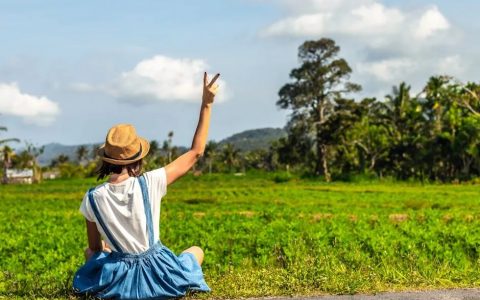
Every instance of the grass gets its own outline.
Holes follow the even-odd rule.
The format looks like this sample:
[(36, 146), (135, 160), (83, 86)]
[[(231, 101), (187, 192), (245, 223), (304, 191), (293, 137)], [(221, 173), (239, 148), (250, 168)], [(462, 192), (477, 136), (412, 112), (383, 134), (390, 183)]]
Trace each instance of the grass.
[[(480, 280), (479, 256), (480, 244), (480, 188), (474, 185), (427, 185), (400, 183), (327, 184), (311, 180), (279, 179), (278, 174), (248, 174), (242, 177), (230, 175), (188, 176), (169, 187), (167, 196), (163, 199), (161, 215), (161, 241), (177, 253), (192, 245), (200, 245), (205, 251), (206, 257), (203, 267), (206, 279), (214, 292), (195, 296), (202, 298), (222, 298), (293, 295), (370, 293), (389, 290), (420, 289), (479, 286)], [(84, 221), (78, 209), (85, 191), (97, 182), (93, 179), (79, 180), (56, 180), (37, 185), (0, 186), (0, 298), (71, 298), (71, 280), (75, 271), (83, 262), (83, 249), (86, 245)]]

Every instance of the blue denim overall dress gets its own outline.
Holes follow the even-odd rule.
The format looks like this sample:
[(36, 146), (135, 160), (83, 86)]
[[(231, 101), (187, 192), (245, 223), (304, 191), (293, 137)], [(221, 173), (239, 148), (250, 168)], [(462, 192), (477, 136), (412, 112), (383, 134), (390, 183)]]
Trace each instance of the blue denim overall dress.
[(92, 296), (104, 299), (166, 299), (184, 296), (187, 291), (211, 291), (204, 279), (201, 267), (192, 253), (183, 253), (177, 256), (159, 241), (154, 242), (152, 215), (150, 207), (147, 187), (145, 178), (141, 175), (138, 179), (141, 188), (146, 217), (147, 231), (149, 238), (149, 249), (144, 252), (136, 254), (123, 252), (114, 239), (101, 216), (94, 199), (93, 194), (94, 187), (88, 191), (88, 199), (99, 224), (117, 251), (107, 252), (97, 252), (74, 274), (73, 285), (75, 293)]

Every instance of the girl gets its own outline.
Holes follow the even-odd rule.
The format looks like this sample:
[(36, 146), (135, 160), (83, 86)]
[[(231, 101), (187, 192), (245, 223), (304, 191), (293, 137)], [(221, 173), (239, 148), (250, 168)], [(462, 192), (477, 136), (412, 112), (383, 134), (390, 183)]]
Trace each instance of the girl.
[(209, 82), (204, 72), (202, 102), (198, 124), (190, 150), (165, 167), (141, 174), (142, 158), (149, 152), (149, 142), (137, 135), (133, 126), (126, 124), (122, 124), (112, 127), (108, 132), (105, 143), (98, 151), (102, 160), (98, 180), (110, 175), (107, 182), (89, 190), (84, 197), (80, 210), (85, 217), (89, 247), (85, 251), (87, 261), (75, 274), (73, 284), (76, 293), (101, 298), (128, 299), (163, 299), (184, 296), (187, 291), (211, 291), (203, 277), (201, 266), (204, 255), (202, 250), (195, 246), (187, 249), (177, 256), (160, 242), (159, 236), (160, 200), (166, 193), (167, 186), (185, 174), (203, 154), (205, 147), (209, 126), (211, 109), (218, 87), (216, 83), (219, 73)]

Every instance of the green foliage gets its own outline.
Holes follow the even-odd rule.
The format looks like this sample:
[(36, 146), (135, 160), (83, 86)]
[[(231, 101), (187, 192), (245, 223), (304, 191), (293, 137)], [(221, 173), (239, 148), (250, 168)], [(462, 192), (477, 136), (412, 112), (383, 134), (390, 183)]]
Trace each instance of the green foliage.
[(287, 125), (288, 137), (281, 139), (277, 150), (281, 164), (301, 165), (304, 169), (315, 175), (322, 174), (328, 182), (331, 174), (336, 179), (365, 174), (375, 174), (379, 178), (387, 176), (404, 180), (411, 179), (426, 181), (445, 181), (468, 180), (480, 175), (480, 85), (475, 83), (462, 84), (447, 76), (436, 76), (429, 79), (421, 93), (413, 95), (410, 86), (403, 82), (393, 87), (392, 92), (383, 99), (366, 98), (361, 101), (346, 100), (344, 93), (358, 90), (358, 86), (346, 82), (351, 71), (346, 61), (336, 58), (340, 48), (332, 40), (323, 39), (316, 41), (307, 41), (299, 47), (300, 67), (292, 70), (291, 77), (295, 82), (284, 85), (280, 90), (277, 105), (292, 112), (290, 120)]
[[(161, 215), (161, 241), (177, 253), (192, 245), (200, 245), (206, 252), (203, 270), (214, 293), (199, 297), (225, 298), (336, 293), (346, 294), (401, 289), (453, 287), (471, 287), (479, 284), (480, 210), (478, 185), (424, 185), (400, 183), (358, 183), (354, 185), (343, 183), (324, 184), (314, 180), (293, 178), (276, 184), (274, 178), (280, 178), (286, 174), (247, 172), (246, 176), (212, 174), (198, 177), (188, 176), (169, 187), (168, 195), (163, 200)], [(49, 181), (42, 184), (0, 186), (0, 219), (0, 297), (25, 298), (71, 298), (71, 282), (74, 272), (83, 262), (83, 250), (87, 243), (84, 220), (78, 210), (81, 200), (88, 188), (96, 184), (95, 179)]]
[[(295, 156), (301, 156), (304, 160), (313, 162), (315, 175), (324, 175), (326, 180), (330, 182), (330, 168), (329, 164), (331, 153), (331, 145), (338, 141), (332, 131), (338, 128), (328, 122), (336, 116), (335, 102), (342, 98), (344, 94), (361, 90), (360, 86), (348, 81), (349, 76), (352, 71), (345, 59), (337, 57), (341, 48), (331, 39), (323, 38), (316, 41), (306, 41), (299, 48), (299, 58), (301, 66), (291, 71), (290, 78), (294, 81), (285, 85), (280, 89), (277, 104), (280, 108), (292, 110), (291, 118), (287, 126), (289, 136), (285, 143), (287, 147), (283, 152), (287, 152), (292, 150), (291, 146), (296, 147)], [(305, 155), (313, 152), (313, 155)]]
[(275, 174), (273, 178), (273, 181), (277, 183), (281, 183), (290, 181), (294, 178), (293, 177), (290, 173), (286, 172), (279, 172)]
[(67, 179), (81, 178), (85, 178), (89, 177), (96, 176), (95, 172), (97, 167), (97, 162), (90, 162), (85, 165), (81, 165), (65, 162), (58, 165), (57, 166), (60, 176), (60, 178)]

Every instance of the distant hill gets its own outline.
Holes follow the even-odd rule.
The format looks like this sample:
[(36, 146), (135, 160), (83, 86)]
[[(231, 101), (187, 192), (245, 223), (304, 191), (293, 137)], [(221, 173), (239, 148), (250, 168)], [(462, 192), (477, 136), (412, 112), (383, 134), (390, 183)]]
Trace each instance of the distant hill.
[(233, 144), (236, 148), (242, 151), (248, 151), (260, 149), (268, 149), (272, 142), (286, 136), (285, 130), (278, 128), (264, 128), (260, 129), (256, 129), (244, 131), (240, 133), (235, 134), (219, 142), (220, 146), (229, 143)]
[[(56, 158), (61, 154), (65, 155), (69, 157), (69, 161), (77, 161), (76, 149), (81, 145), (64, 145), (57, 143), (52, 143), (44, 145), (44, 153), (38, 157), (38, 161), (41, 166), (49, 165), (52, 160)], [(92, 144), (86, 144), (87, 148), (91, 152), (94, 145)], [(88, 156), (91, 157), (90, 153)]]
[[(233, 135), (218, 142), (220, 146), (230, 143), (234, 145), (238, 149), (242, 151), (248, 151), (260, 149), (268, 149), (271, 143), (272, 142), (282, 137), (286, 136), (286, 132), (282, 129), (278, 128), (264, 128), (260, 129), (256, 129), (244, 131)], [(43, 154), (38, 159), (40, 165), (45, 166), (50, 164), (52, 160), (62, 154), (68, 156), (70, 161), (77, 161), (76, 150), (81, 145), (64, 145), (57, 143), (52, 143), (44, 145), (45, 149)], [(86, 144), (90, 152), (94, 146), (93, 144)], [(181, 152), (187, 148), (179, 146)]]

